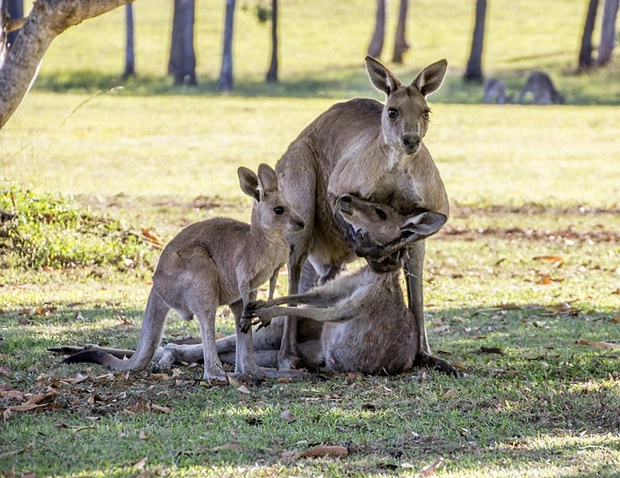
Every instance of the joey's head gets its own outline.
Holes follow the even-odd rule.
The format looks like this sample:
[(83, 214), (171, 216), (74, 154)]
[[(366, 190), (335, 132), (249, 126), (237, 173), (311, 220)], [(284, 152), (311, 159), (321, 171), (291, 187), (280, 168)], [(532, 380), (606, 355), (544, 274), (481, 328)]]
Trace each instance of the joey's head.
[(259, 164), (258, 174), (244, 167), (238, 167), (238, 174), (241, 188), (243, 192), (254, 199), (254, 205), (252, 213), (252, 223), (264, 229), (275, 229), (297, 231), (304, 229), (305, 225), (303, 220), (279, 189), (277, 175), (274, 169), (266, 164)]
[(375, 203), (350, 195), (346, 194), (337, 198), (336, 205), (344, 221), (351, 225), (355, 232), (366, 240), (378, 246), (384, 246), (397, 240), (407, 238), (407, 244), (426, 238), (437, 232), (447, 221), (447, 217), (443, 214), (420, 209), (410, 214), (404, 215), (389, 205)]
[(403, 85), (396, 75), (374, 58), (366, 56), (367, 70), (372, 83), (378, 89), (386, 94), (386, 100), (382, 114), (382, 129), (385, 142), (397, 155), (414, 155), (420, 150), (422, 141), (428, 129), (430, 117), (430, 109), (426, 100), (427, 96), (438, 89), (442, 82), (447, 68), (447, 61), (443, 59), (428, 66), (422, 70), (410, 85)]

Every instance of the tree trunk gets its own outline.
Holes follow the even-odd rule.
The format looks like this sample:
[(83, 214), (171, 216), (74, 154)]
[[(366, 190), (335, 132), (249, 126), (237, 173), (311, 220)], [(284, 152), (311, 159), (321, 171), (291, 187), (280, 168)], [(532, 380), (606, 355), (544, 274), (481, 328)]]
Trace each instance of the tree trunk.
[(196, 66), (196, 60), (194, 46), (195, 0), (174, 0), (173, 28), (172, 31), (170, 55), (168, 67), (168, 72), (174, 79), (175, 84), (180, 85), (196, 85), (197, 83), (195, 70)]
[(606, 65), (611, 59), (613, 49), (615, 45), (616, 33), (615, 25), (620, 2), (620, 0), (605, 0), (603, 10), (602, 26), (601, 35), (601, 40), (598, 49), (597, 63), (600, 67)]
[(235, 9), (235, 0), (226, 0), (226, 7), (223, 46), (222, 63), (219, 81), (219, 89), (222, 91), (228, 91), (232, 90), (234, 86), (233, 67), (233, 49), (232, 51), (233, 41), (234, 13)]
[(124, 79), (135, 75), (135, 54), (134, 31), (133, 4), (131, 1), (126, 4), (126, 37), (125, 66), (123, 75)]
[(29, 86), (46, 51), (54, 38), (68, 28), (90, 18), (100, 15), (125, 4), (125, 0), (37, 0), (33, 5), (32, 9), (15, 42), (8, 52), (4, 64), (0, 70), (0, 103), (0, 128), (5, 124), (17, 108), (28, 90)]
[(598, 0), (589, 0), (587, 13), (582, 36), (578, 64), (579, 71), (583, 71), (588, 69), (593, 65), (592, 54), (593, 47), (592, 44), (592, 36), (595, 25), (596, 17), (598, 6)]
[(377, 7), (375, 27), (368, 50), (368, 55), (374, 58), (380, 58), (382, 52), (385, 33), (385, 26), (387, 5), (386, 0), (377, 0)]
[(486, 0), (476, 0), (475, 18), (475, 22), (470, 55), (464, 76), (464, 80), (469, 82), (474, 81), (482, 83), (483, 79), (482, 66), (482, 57), (484, 37), (486, 13), (487, 4)]
[(271, 36), (272, 42), (270, 66), (266, 76), (266, 82), (271, 83), (278, 82), (278, 8), (278, 0), (272, 0), (272, 11)]
[(403, 55), (409, 50), (410, 46), (406, 33), (406, 26), (408, 7), (408, 0), (401, 0), (399, 8), (398, 22), (395, 37), (393, 60), (394, 63), (403, 63)]
[[(23, 0), (8, 0), (7, 11), (10, 18), (14, 19), (18, 19), (23, 17), (24, 15)], [(17, 36), (19, 32), (19, 29), (12, 31), (8, 33), (7, 42), (10, 46), (14, 43)]]

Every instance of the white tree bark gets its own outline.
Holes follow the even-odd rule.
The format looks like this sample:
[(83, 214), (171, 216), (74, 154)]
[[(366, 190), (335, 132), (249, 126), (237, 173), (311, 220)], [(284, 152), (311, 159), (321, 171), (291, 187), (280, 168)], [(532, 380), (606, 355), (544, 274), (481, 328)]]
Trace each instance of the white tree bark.
[(10, 48), (0, 71), (0, 129), (5, 124), (17, 108), (28, 90), (31, 82), (35, 75), (39, 64), (53, 39), (69, 27), (76, 25), (87, 19), (95, 17), (125, 4), (125, 0), (36, 0), (33, 5), (32, 10), (14, 44)]

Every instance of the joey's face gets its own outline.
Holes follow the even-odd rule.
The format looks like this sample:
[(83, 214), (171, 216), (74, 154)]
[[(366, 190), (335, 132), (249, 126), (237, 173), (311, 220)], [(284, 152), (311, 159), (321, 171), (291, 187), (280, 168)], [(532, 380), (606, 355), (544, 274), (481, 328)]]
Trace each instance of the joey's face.
[(401, 230), (402, 216), (390, 206), (381, 204), (373, 203), (367, 201), (350, 195), (343, 195), (337, 200), (336, 204), (344, 220), (352, 226), (357, 233), (361, 233), (372, 240), (376, 245), (385, 245), (397, 239), (401, 236)]
[(279, 193), (275, 193), (272, 197), (267, 197), (256, 205), (257, 210), (259, 213), (263, 227), (271, 229), (282, 229), (294, 231), (299, 231), (305, 228), (305, 224), (303, 220), (284, 196)]

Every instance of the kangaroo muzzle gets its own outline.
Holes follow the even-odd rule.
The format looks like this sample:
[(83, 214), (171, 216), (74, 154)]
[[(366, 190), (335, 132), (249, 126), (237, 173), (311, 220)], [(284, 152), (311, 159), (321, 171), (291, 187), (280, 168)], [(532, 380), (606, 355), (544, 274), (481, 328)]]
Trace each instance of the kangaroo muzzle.
[(421, 141), (422, 139), (420, 135), (416, 133), (408, 133), (403, 135), (402, 139), (402, 143), (404, 151), (408, 154), (413, 154), (417, 152), (420, 148)]

